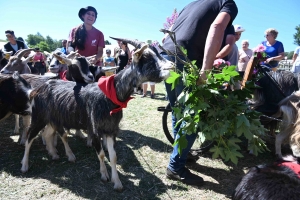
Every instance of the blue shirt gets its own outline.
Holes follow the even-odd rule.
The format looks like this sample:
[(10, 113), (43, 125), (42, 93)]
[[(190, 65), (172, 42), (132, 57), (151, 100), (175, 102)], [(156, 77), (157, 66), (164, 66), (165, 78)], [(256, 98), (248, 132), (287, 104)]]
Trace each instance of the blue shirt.
[[(277, 56), (281, 53), (284, 52), (284, 48), (282, 43), (280, 41), (276, 41), (272, 46), (267, 46), (267, 41), (263, 41), (262, 43), (266, 48), (265, 53), (267, 54), (268, 58), (272, 57), (276, 57)], [(268, 63), (263, 63), (266, 65), (270, 67), (271, 68), (277, 67), (279, 62), (277, 61), (272, 61)]]
[(65, 47), (62, 47), (60, 51), (66, 55), (68, 55), (67, 51)]

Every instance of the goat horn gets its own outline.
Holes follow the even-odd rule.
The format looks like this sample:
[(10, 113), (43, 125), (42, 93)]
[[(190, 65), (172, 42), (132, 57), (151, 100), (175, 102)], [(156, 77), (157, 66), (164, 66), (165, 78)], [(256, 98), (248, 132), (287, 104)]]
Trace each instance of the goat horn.
[(119, 38), (109, 37), (115, 40), (122, 41), (126, 42), (132, 45), (136, 48), (141, 47), (138, 45), (140, 45), (144, 42), (141, 42), (137, 40), (133, 40), (121, 38)]
[(18, 59), (20, 59), (27, 53), (33, 50), (34, 49), (21, 49), (23, 50), (19, 50), (16, 54), (15, 57), (16, 55)]

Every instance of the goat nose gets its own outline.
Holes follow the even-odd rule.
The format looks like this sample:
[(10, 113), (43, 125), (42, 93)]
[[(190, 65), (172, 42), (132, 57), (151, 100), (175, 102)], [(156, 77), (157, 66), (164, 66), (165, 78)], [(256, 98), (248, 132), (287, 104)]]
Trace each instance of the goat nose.
[(93, 79), (94, 79), (94, 76), (90, 74), (89, 73), (88, 78)]

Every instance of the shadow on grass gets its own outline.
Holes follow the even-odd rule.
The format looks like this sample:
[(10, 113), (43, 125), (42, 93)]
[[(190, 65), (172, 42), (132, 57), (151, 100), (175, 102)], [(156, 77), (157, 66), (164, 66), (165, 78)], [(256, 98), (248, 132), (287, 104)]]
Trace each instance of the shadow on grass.
[[(11, 175), (14, 180), (9, 187), (19, 188), (18, 183), (22, 180), (24, 185), (23, 189), (28, 190), (27, 194), (32, 197), (32, 193), (37, 193), (41, 192), (41, 197), (46, 197), (53, 193), (60, 193), (49, 184), (55, 184), (58, 191), (63, 189), (83, 198), (94, 199), (104, 199), (109, 197), (109, 199), (158, 199), (159, 194), (168, 194), (167, 190), (171, 187), (166, 185), (150, 170), (146, 170), (134, 153), (133, 149), (139, 149), (144, 145), (148, 145), (156, 151), (162, 151), (166, 144), (159, 140), (144, 136), (139, 133), (133, 131), (123, 130), (117, 142), (116, 149), (118, 159), (117, 164), (121, 166), (118, 170), (120, 179), (124, 187), (124, 191), (120, 193), (113, 191), (113, 186), (112, 182), (104, 183), (100, 180), (99, 162), (94, 149), (86, 147), (86, 141), (75, 137), (69, 138), (69, 144), (76, 157), (76, 163), (67, 162), (63, 145), (59, 138), (57, 148), (60, 160), (52, 161), (43, 144), (41, 138), (36, 138), (32, 145), (29, 158), (29, 170), (25, 175), (20, 172), (21, 165), (20, 162), (23, 156), (24, 150), (24, 146), (19, 145), (11, 139), (7, 133), (0, 132), (1, 137), (0, 144), (0, 171)], [(44, 187), (42, 192), (32, 186), (46, 184), (41, 178), (49, 181), (48, 186)], [(110, 166), (106, 161), (106, 165), (110, 175)], [(179, 186), (177, 190), (185, 190), (187, 189)], [(105, 156), (109, 157), (107, 151)]]
[[(43, 188), (43, 191), (35, 188), (34, 192), (39, 193), (45, 197), (50, 196), (54, 192), (58, 193), (62, 190), (67, 191), (80, 197), (90, 199), (131, 199), (158, 199), (162, 196), (172, 198), (172, 190), (181, 191), (187, 191), (188, 188), (179, 183), (171, 184), (166, 185), (161, 178), (164, 174), (166, 166), (159, 166), (161, 163), (156, 163), (160, 169), (152, 169), (150, 165), (146, 165), (151, 162), (151, 156), (145, 154), (146, 152), (141, 154), (137, 153), (146, 146), (153, 150), (152, 154), (159, 156), (158, 152), (170, 152), (171, 145), (165, 143), (158, 139), (146, 136), (134, 131), (128, 130), (122, 130), (119, 137), (116, 145), (118, 170), (121, 181), (124, 187), (124, 191), (120, 193), (113, 191), (113, 183), (103, 183), (100, 179), (99, 162), (94, 149), (86, 147), (86, 141), (72, 136), (69, 140), (70, 146), (77, 159), (75, 163), (68, 162), (61, 140), (59, 138), (57, 149), (61, 159), (56, 161), (52, 161), (39, 137), (33, 143), (30, 154), (29, 170), (25, 175), (20, 172), (21, 165), (20, 162), (23, 156), (24, 150), (24, 146), (20, 146), (10, 138), (10, 132), (2, 130), (13, 130), (13, 126), (9, 124), (9, 128), (3, 127), (1, 122), (1, 128), (0, 133), (1, 137), (0, 144), (0, 169), (1, 173), (8, 173), (15, 179), (9, 187), (15, 187), (18, 191), (20, 181), (25, 181), (25, 185), (22, 189), (28, 190), (29, 199), (33, 192), (32, 187), (45, 184), (43, 180), (48, 180), (50, 185)], [(224, 163), (228, 166), (230, 166), (230, 170), (206, 166), (202, 164), (201, 159), (196, 163), (188, 165), (188, 168), (208, 176), (216, 180), (217, 183), (208, 180), (199, 190), (210, 190), (228, 197), (230, 196), (244, 174), (243, 168), (269, 162), (274, 158), (271, 153), (266, 153), (255, 157), (250, 155), (240, 160), (238, 166), (233, 165), (229, 163)], [(211, 154), (207, 153), (200, 156), (204, 158), (211, 158)], [(109, 163), (106, 164), (110, 173)], [(57, 185), (55, 190), (53, 184)]]

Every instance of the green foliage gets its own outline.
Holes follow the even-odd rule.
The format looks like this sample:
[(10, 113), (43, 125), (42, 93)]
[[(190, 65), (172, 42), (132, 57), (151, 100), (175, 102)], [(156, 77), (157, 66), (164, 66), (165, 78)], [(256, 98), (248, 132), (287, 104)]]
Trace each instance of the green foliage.
[[(185, 88), (181, 95), (177, 99), (176, 105), (173, 109), (178, 121), (176, 126), (180, 125), (179, 134), (180, 138), (175, 141), (175, 144), (179, 144), (178, 149), (181, 153), (186, 144), (185, 134), (198, 133), (202, 142), (206, 140), (212, 140), (216, 141), (216, 145), (210, 149), (213, 158), (218, 158), (220, 157), (226, 161), (230, 161), (237, 164), (239, 158), (244, 157), (240, 152), (239, 142), (241, 142), (240, 138), (247, 138), (250, 144), (248, 149), (253, 151), (255, 155), (267, 149), (265, 142), (259, 138), (264, 134), (265, 130), (259, 120), (260, 113), (249, 109), (245, 103), (247, 99), (252, 97), (254, 85), (251, 81), (247, 82), (245, 87), (241, 90), (224, 90), (224, 83), (234, 84), (241, 79), (234, 66), (228, 66), (221, 69), (213, 68), (213, 70), (206, 72), (207, 79), (203, 85), (197, 85), (196, 83), (199, 77), (199, 71), (194, 62), (186, 62), (183, 72), (171, 72), (171, 76), (166, 82), (172, 84), (173, 89), (180, 78), (182, 78)], [(186, 50), (182, 51), (186, 54)]]
[(51, 36), (46, 36), (46, 38), (44, 38), (39, 32), (35, 35), (31, 34), (28, 35), (26, 40), (29, 47), (32, 48), (38, 47), (42, 50), (40, 51), (53, 51), (56, 49), (61, 47), (61, 40), (55, 40), (50, 37)]
[(300, 25), (299, 25), (295, 27), (296, 31), (297, 32), (293, 35), (294, 39), (294, 44), (298, 45), (299, 47), (300, 45)]
[(105, 44), (107, 45), (111, 45), (111, 43), (107, 40), (105, 40)]
[(287, 59), (292, 59), (293, 57), (294, 51), (290, 51), (287, 56)]

